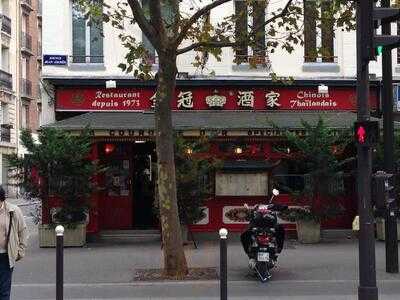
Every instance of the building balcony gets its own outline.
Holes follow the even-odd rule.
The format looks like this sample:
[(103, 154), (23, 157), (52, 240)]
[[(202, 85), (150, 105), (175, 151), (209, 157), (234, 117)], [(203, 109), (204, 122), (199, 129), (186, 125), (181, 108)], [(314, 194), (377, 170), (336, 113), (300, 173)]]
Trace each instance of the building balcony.
[(20, 89), (21, 95), (21, 97), (30, 98), (30, 100), (33, 96), (32, 86), (32, 82), (30, 80), (23, 78), (21, 78), (20, 85), (21, 91)]
[(4, 15), (1, 15), (1, 29), (2, 33), (7, 33), (5, 34), (11, 35), (11, 20), (8, 16)]
[(33, 0), (22, 0), (20, 1), (22, 8), (23, 8), (29, 12), (33, 10), (32, 1)]
[(32, 49), (32, 37), (30, 34), (23, 32), (21, 34), (21, 51), (22, 51), (30, 55), (33, 55)]
[(0, 89), (3, 89), (12, 90), (13, 86), (12, 85), (13, 81), (12, 80), (12, 74), (9, 73), (2, 70), (0, 70)]
[(3, 142), (11, 142), (11, 133), (12, 125), (10, 124), (1, 124), (0, 131), (0, 141)]
[(42, 60), (42, 44), (39, 40), (37, 44), (37, 58), (38, 60)]
[(42, 18), (42, 0), (38, 0), (37, 16), (38, 18)]

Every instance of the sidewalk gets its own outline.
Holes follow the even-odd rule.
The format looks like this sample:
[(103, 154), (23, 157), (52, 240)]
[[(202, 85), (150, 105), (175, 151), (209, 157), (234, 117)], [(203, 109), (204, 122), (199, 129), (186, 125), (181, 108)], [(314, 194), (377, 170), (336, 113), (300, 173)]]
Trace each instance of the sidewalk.
[[(90, 244), (84, 248), (65, 248), (65, 273), (64, 278), (66, 283), (131, 283), (135, 269), (146, 268), (162, 268), (162, 252), (158, 242), (138, 242), (136, 243), (104, 244)], [(273, 270), (273, 281), (288, 281), (325, 280), (329, 281), (342, 280), (358, 281), (358, 247), (357, 240), (342, 239), (340, 240), (329, 240), (316, 245), (303, 245), (293, 241), (288, 241), (279, 258), (277, 269)], [(35, 284), (54, 283), (55, 263), (55, 249), (39, 249), (38, 244), (37, 230), (31, 230), (27, 257), (16, 267), (14, 275), (14, 283)], [(219, 267), (219, 256), (218, 239), (214, 241), (198, 241), (199, 248), (195, 249), (191, 246), (185, 246), (189, 267)], [(228, 277), (230, 281), (255, 281), (249, 274), (246, 257), (239, 242), (228, 239)], [(377, 280), (400, 280), (400, 276), (386, 273), (385, 268), (385, 252), (384, 243), (376, 242)]]
[[(246, 299), (251, 300), (287, 300), (291, 299), (302, 300), (356, 300), (358, 281), (358, 241), (354, 239), (327, 239), (317, 245), (303, 245), (291, 240), (287, 241), (278, 261), (278, 267), (273, 270), (273, 278), (268, 284), (262, 284), (249, 273), (248, 260), (237, 238), (228, 235), (228, 294), (230, 300)], [(207, 300), (219, 300), (219, 281), (173, 282), (133, 282), (134, 269), (147, 268), (162, 268), (163, 259), (159, 241), (131, 243), (92, 243), (83, 248), (65, 248), (64, 253), (64, 280), (65, 299), (111, 299), (152, 300), (167, 299), (192, 300), (196, 299)], [(13, 286), (13, 300), (55, 299), (55, 274), (56, 268), (55, 249), (39, 249), (37, 228), (32, 222), (32, 218), (27, 218), (30, 237), (26, 259), (17, 264), (14, 271)], [(376, 242), (376, 269), (380, 300), (389, 300), (400, 299), (400, 275), (385, 273), (385, 246), (383, 242)], [(191, 245), (184, 247), (189, 267), (219, 267), (219, 251), (218, 236), (215, 232), (215, 240), (198, 240), (198, 250)], [(33, 207), (28, 202), (16, 199), (11, 201), (20, 205), (27, 216)]]

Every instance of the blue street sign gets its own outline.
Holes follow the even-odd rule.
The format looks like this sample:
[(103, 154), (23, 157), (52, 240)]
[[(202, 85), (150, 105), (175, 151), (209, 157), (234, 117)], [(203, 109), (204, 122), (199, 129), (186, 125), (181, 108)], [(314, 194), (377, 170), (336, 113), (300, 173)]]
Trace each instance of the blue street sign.
[(393, 102), (394, 110), (400, 112), (400, 85), (393, 85)]
[(43, 64), (46, 65), (67, 65), (68, 61), (67, 55), (45, 55), (47, 54), (43, 55)]

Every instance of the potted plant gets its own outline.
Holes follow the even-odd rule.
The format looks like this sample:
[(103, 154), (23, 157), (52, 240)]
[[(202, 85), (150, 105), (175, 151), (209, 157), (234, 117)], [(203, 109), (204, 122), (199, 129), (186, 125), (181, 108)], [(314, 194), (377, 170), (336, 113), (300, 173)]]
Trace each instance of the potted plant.
[[(287, 159), (292, 161), (297, 168), (296, 173), (301, 175), (303, 182), (303, 189), (299, 191), (294, 191), (287, 188), (297, 202), (295, 207), (290, 208), (281, 214), (281, 218), (296, 223), (298, 236), (299, 241), (303, 243), (316, 243), (320, 241), (320, 235), (321, 221), (335, 217), (343, 211), (337, 200), (337, 196), (341, 194), (344, 190), (342, 166), (354, 158), (339, 161), (338, 153), (341, 153), (347, 143), (345, 138), (327, 126), (321, 116), (315, 126), (305, 121), (301, 121), (304, 128), (304, 136), (299, 136), (290, 132), (286, 133), (287, 142), (292, 152), (280, 151)], [(279, 189), (285, 190), (284, 186)]]
[[(177, 198), (179, 217), (181, 225), (183, 242), (187, 244), (188, 226), (197, 223), (205, 217), (206, 200), (212, 195), (213, 181), (210, 179), (219, 165), (219, 161), (212, 157), (208, 153), (208, 149), (210, 145), (208, 139), (204, 138), (196, 141), (187, 140), (179, 136), (175, 137), (175, 166), (177, 189)], [(159, 216), (158, 205), (158, 201), (154, 201), (154, 205), (157, 217)]]
[(65, 226), (64, 242), (65, 246), (81, 246), (85, 244), (86, 236), (86, 226), (88, 222), (89, 200), (94, 187), (93, 178), (97, 170), (96, 163), (90, 160), (91, 140), (88, 129), (78, 136), (74, 136), (64, 131), (51, 128), (43, 128), (38, 135), (38, 140), (34, 139), (32, 133), (28, 130), (21, 130), (21, 143), (26, 149), (27, 154), (21, 157), (15, 154), (8, 156), (9, 163), (16, 183), (23, 192), (24, 197), (28, 199), (39, 199), (46, 218), (42, 218), (42, 222), (39, 226), (39, 238), (41, 247), (55, 247), (54, 227), (60, 223)]

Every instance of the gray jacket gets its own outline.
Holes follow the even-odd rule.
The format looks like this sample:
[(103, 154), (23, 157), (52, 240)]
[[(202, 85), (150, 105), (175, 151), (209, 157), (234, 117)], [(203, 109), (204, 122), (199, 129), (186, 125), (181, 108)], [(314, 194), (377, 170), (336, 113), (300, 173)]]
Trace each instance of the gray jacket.
[(14, 268), (15, 262), (21, 259), (25, 256), (25, 251), (27, 244), (27, 229), (25, 221), (22, 213), (19, 207), (10, 203), (6, 201), (3, 203), (5, 204), (6, 220), (6, 224), (9, 224), (10, 212), (12, 213), (12, 225), (10, 233), (10, 238), (8, 244), (8, 250), (9, 262), (10, 268)]

